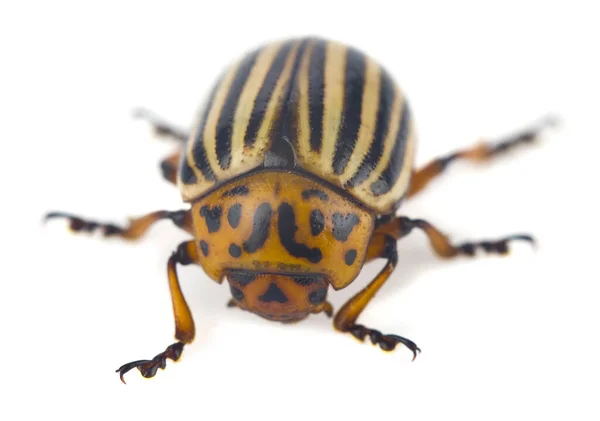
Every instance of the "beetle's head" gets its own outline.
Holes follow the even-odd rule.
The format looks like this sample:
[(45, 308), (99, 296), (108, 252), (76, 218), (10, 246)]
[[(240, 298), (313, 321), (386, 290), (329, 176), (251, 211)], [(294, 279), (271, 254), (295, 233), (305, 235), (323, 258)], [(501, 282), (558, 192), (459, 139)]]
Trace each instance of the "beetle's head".
[(324, 310), (326, 305), (325, 301), (329, 284), (322, 276), (292, 275), (265, 273), (254, 273), (243, 271), (231, 271), (226, 275), (234, 302), (237, 306), (267, 319), (284, 322), (295, 322), (303, 319), (310, 313), (317, 313)]

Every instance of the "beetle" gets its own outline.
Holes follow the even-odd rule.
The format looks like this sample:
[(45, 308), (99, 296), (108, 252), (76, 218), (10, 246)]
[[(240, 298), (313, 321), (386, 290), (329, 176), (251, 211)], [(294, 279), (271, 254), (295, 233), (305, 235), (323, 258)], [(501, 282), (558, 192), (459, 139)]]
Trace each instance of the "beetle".
[[(333, 319), (334, 328), (391, 352), (400, 343), (412, 351), (414, 360), (420, 350), (414, 342), (399, 335), (385, 334), (357, 322), (361, 312), (394, 271), (398, 261), (396, 242), (416, 229), (425, 233), (435, 254), (443, 259), (474, 255), (477, 249), (496, 254), (507, 254), (511, 240), (534, 241), (529, 234), (515, 234), (491, 241), (472, 241), (454, 245), (443, 232), (426, 220), (396, 215), (402, 203), (415, 195), (457, 160), (487, 161), (522, 144), (535, 141), (544, 128), (556, 122), (552, 117), (496, 142), (487, 142), (435, 159), (420, 169), (414, 166), (416, 135), (411, 110), (405, 95), (388, 71), (371, 57), (356, 48), (337, 41), (316, 37), (304, 37), (267, 42), (241, 56), (220, 74), (203, 105), (189, 135), (144, 109), (139, 112), (159, 133), (182, 141), (176, 152), (161, 162), (162, 176), (179, 188), (186, 210), (159, 211), (131, 219), (127, 227), (87, 220), (65, 212), (49, 212), (45, 218), (67, 218), (71, 231), (101, 231), (104, 235), (137, 241), (156, 222), (167, 218), (194, 238), (180, 244), (167, 260), (167, 272), (174, 314), (176, 342), (150, 360), (133, 361), (116, 369), (124, 383), (124, 374), (136, 367), (145, 378), (156, 376), (157, 368), (165, 369), (167, 359), (178, 361), (185, 345), (195, 340), (194, 321), (179, 284), (176, 265), (199, 265), (210, 278), (220, 284), (227, 279), (232, 297), (228, 304), (270, 320), (291, 324), (321, 311)], [(367, 262), (384, 258), (385, 266), (367, 286), (347, 301), (335, 314), (327, 299), (328, 289), (341, 290), (353, 282)]]

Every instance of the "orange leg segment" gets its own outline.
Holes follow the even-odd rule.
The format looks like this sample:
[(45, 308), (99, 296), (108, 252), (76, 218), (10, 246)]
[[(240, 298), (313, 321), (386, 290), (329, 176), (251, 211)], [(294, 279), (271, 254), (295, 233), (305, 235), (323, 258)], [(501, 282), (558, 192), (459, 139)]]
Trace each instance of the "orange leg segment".
[(125, 364), (116, 370), (119, 374), (122, 382), (125, 383), (123, 375), (136, 367), (144, 377), (149, 378), (154, 376), (159, 368), (164, 369), (166, 365), (167, 358), (176, 361), (180, 358), (185, 344), (189, 344), (194, 341), (195, 333), (195, 326), (191, 312), (181, 290), (176, 270), (176, 263), (183, 265), (197, 264), (198, 258), (198, 252), (194, 241), (188, 241), (180, 244), (177, 249), (168, 260), (167, 267), (168, 278), (175, 321), (175, 338), (179, 341), (170, 345), (161, 353), (157, 355), (151, 360), (138, 360)]
[(375, 278), (375, 279), (348, 301), (336, 314), (334, 320), (334, 326), (338, 331), (350, 333), (362, 342), (368, 336), (373, 344), (378, 345), (385, 351), (391, 351), (400, 343), (409, 348), (413, 353), (413, 361), (420, 350), (415, 343), (401, 336), (390, 334), (382, 334), (379, 330), (372, 329), (356, 323), (358, 317), (378, 291), (391, 275), (398, 261), (398, 257), (396, 247), (396, 240), (390, 236), (378, 236), (378, 240), (369, 245), (368, 256), (386, 258), (387, 262), (385, 266)]
[(509, 151), (522, 144), (532, 143), (537, 140), (543, 129), (557, 124), (557, 119), (553, 117), (549, 117), (534, 127), (521, 131), (514, 135), (501, 140), (496, 143), (482, 143), (469, 149), (458, 151), (441, 158), (435, 159), (414, 173), (409, 191), (407, 197), (409, 198), (415, 195), (425, 188), (431, 181), (446, 170), (450, 163), (460, 159), (467, 160), (473, 162), (485, 162), (497, 156)]

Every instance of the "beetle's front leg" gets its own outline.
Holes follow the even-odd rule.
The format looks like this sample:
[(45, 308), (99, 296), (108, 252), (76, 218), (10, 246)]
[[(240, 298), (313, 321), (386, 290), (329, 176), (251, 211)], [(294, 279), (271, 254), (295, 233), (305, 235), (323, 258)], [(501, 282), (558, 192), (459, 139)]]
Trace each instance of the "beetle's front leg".
[(122, 382), (125, 383), (123, 375), (134, 368), (137, 368), (144, 377), (148, 378), (154, 376), (159, 368), (164, 369), (166, 365), (167, 358), (177, 361), (180, 357), (185, 344), (189, 344), (193, 341), (195, 334), (195, 327), (192, 315), (181, 290), (176, 270), (176, 263), (183, 265), (197, 264), (198, 260), (198, 252), (194, 241), (188, 241), (180, 244), (176, 250), (171, 256), (168, 261), (167, 268), (169, 285), (175, 321), (175, 338), (179, 341), (167, 347), (165, 351), (157, 355), (151, 360), (138, 360), (125, 364), (116, 370), (119, 374)]
[(165, 219), (169, 219), (177, 226), (192, 234), (192, 222), (191, 215), (189, 210), (181, 210), (179, 211), (158, 211), (136, 218), (129, 218), (129, 226), (123, 227), (110, 223), (102, 223), (89, 220), (85, 220), (77, 216), (63, 212), (51, 212), (46, 215), (44, 219), (65, 218), (69, 221), (69, 226), (72, 231), (77, 232), (91, 232), (99, 229), (105, 237), (114, 236), (129, 240), (136, 240), (142, 237), (152, 225), (158, 221)]
[(368, 255), (380, 257), (387, 259), (387, 264), (370, 284), (349, 300), (337, 313), (334, 319), (334, 324), (335, 328), (343, 332), (348, 332), (361, 341), (363, 341), (367, 335), (373, 344), (379, 345), (382, 350), (389, 351), (395, 349), (396, 345), (400, 343), (408, 347), (413, 353), (413, 361), (420, 350), (415, 343), (410, 340), (400, 336), (391, 334), (382, 334), (379, 330), (372, 329), (356, 323), (358, 317), (370, 301), (392, 273), (397, 263), (398, 259), (396, 247), (396, 240), (390, 236), (379, 236), (376, 241), (370, 243)]
[(389, 235), (397, 239), (399, 239), (407, 235), (415, 228), (422, 230), (427, 236), (434, 251), (439, 257), (446, 258), (451, 258), (462, 255), (470, 256), (474, 256), (477, 249), (483, 250), (489, 253), (506, 254), (510, 251), (508, 245), (510, 241), (526, 241), (534, 244), (533, 238), (527, 234), (516, 234), (505, 237), (501, 239), (465, 242), (457, 245), (452, 244), (447, 237), (430, 223), (421, 219), (412, 219), (405, 217), (398, 217), (398, 218), (377, 228), (374, 240), (378, 235)]

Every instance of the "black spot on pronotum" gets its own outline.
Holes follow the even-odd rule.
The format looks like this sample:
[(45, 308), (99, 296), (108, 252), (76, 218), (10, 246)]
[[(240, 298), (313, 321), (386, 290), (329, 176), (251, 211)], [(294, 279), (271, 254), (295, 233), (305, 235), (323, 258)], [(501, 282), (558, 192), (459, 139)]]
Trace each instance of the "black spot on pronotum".
[(311, 235), (316, 236), (322, 232), (325, 226), (325, 220), (324, 216), (320, 210), (316, 209), (311, 212), (310, 221)]
[(304, 244), (298, 243), (295, 240), (295, 234), (298, 229), (296, 225), (294, 210), (290, 204), (283, 202), (278, 209), (278, 231), (281, 243), (292, 256), (297, 257), (304, 258), (313, 263), (317, 263), (322, 260), (322, 251), (318, 248), (310, 248)]
[(237, 258), (241, 256), (241, 248), (237, 245), (232, 243), (229, 247), (229, 253), (232, 257)]
[(244, 296), (243, 292), (239, 289), (233, 286), (230, 286), (230, 290), (233, 298), (238, 301), (241, 301), (244, 297)]
[(253, 230), (249, 238), (244, 242), (243, 247), (246, 252), (253, 253), (262, 248), (269, 235), (269, 230), (272, 213), (272, 209), (269, 203), (263, 203), (258, 208), (254, 215), (253, 224)]
[(229, 210), (227, 216), (228, 221), (230, 226), (233, 228), (237, 228), (239, 224), (241, 216), (241, 204), (237, 203), (233, 205), (232, 205)]
[(328, 197), (326, 193), (320, 190), (316, 189), (307, 189), (302, 192), (302, 197), (304, 200), (308, 200), (312, 197), (317, 197), (323, 201), (328, 201)]
[(333, 235), (337, 240), (345, 242), (352, 231), (355, 225), (359, 224), (359, 217), (355, 214), (342, 215), (341, 213), (334, 213), (332, 217), (333, 225)]
[(208, 256), (209, 252), (209, 245), (203, 240), (202, 239), (199, 243), (201, 251), (205, 257)]
[(247, 186), (241, 185), (233, 188), (223, 193), (222, 197), (244, 196), (246, 196), (249, 194), (249, 190)]
[(350, 266), (355, 262), (357, 255), (357, 250), (353, 249), (352, 249), (345, 253), (345, 263), (349, 266)]
[(256, 275), (254, 274), (243, 272), (235, 272), (228, 275), (228, 278), (240, 284), (241, 285), (246, 286), (253, 282), (256, 278)]
[(209, 233), (217, 232), (220, 228), (220, 219), (222, 214), (222, 210), (220, 206), (216, 206), (213, 208), (209, 208), (211, 207), (205, 205), (201, 207), (200, 211), (200, 215), (205, 218), (206, 224)]
[(310, 302), (314, 305), (317, 305), (321, 303), (325, 300), (327, 293), (327, 289), (325, 288), (321, 288), (317, 290), (310, 293), (309, 292), (308, 298)]
[(288, 301), (287, 297), (275, 283), (271, 282), (268, 288), (263, 295), (259, 296), (259, 300), (263, 302), (275, 302), (284, 303)]

